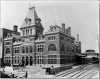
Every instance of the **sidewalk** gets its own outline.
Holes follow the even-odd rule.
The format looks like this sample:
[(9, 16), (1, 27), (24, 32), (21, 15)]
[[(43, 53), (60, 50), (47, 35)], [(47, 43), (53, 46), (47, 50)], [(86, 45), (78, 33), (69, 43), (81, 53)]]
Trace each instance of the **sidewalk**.
[[(28, 74), (28, 78), (54, 78), (56, 76), (54, 75), (47, 75), (45, 71), (46, 70), (38, 67), (29, 67)], [(74, 64), (67, 64), (69, 65), (64, 65), (67, 66), (72, 66)], [(31, 68), (31, 69), (30, 70), (30, 68)]]
[(45, 69), (42, 69), (36, 73), (30, 73), (28, 74), (28, 78), (53, 78), (55, 76), (53, 75), (48, 75), (45, 73)]

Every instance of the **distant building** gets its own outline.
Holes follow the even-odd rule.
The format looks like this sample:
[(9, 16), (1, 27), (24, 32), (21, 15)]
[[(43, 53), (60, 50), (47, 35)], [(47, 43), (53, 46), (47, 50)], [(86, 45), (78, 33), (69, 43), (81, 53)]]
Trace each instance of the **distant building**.
[(71, 34), (71, 27), (65, 28), (66, 26), (63, 22), (61, 27), (57, 25), (50, 26), (49, 30), (43, 34), (43, 31), (44, 29), (41, 23), (41, 19), (38, 16), (36, 12), (35, 7), (30, 7), (27, 15), (24, 20), (20, 29), (21, 31), (21, 36), (16, 35), (10, 36), (12, 37), (6, 36), (8, 37), (4, 39), (4, 44), (5, 48), (4, 55), (4, 62), (5, 64), (9, 63), (15, 65), (23, 64), (26, 65), (31, 65), (46, 66), (52, 66), (50, 65), (56, 66), (60, 66), (75, 62), (75, 54), (77, 53), (81, 53), (81, 43), (78, 39), (78, 42)]
[(85, 63), (98, 63), (99, 65), (99, 53), (95, 52), (95, 50), (91, 49), (86, 50), (82, 55), (84, 56), (81, 58), (85, 59)]
[(84, 54), (85, 54), (87, 58), (93, 58), (94, 57), (98, 58), (99, 57), (99, 53), (96, 53), (95, 50), (89, 49), (90, 50), (86, 50)]

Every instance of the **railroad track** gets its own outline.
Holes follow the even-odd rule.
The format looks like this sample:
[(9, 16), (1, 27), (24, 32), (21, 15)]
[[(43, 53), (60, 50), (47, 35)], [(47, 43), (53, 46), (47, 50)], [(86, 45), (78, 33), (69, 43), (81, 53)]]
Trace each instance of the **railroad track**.
[[(88, 65), (90, 66), (88, 66), (84, 65), (86, 66), (80, 66), (74, 69), (72, 69), (68, 70), (63, 73), (56, 75), (56, 77), (60, 77), (64, 78), (62, 77), (67, 78), (72, 78), (75, 79), (73, 78), (77, 79), (75, 78), (79, 79), (77, 78), (81, 79), (82, 76), (83, 78), (84, 74), (87, 75), (84, 73), (86, 73), (95, 66)], [(93, 74), (96, 73), (95, 71)], [(93, 72), (92, 70), (91, 74)], [(90, 73), (89, 71), (88, 75)]]
[(76, 78), (76, 77), (85, 73), (89, 70), (89, 67), (85, 67), (84, 69), (80, 70), (81, 69), (74, 71), (76, 72), (73, 72), (69, 74), (64, 74), (62, 77), (70, 78), (68, 77), (72, 78)]
[[(58, 77), (65, 74), (73, 72), (79, 69), (79, 67), (78, 67), (74, 69), (67, 70), (59, 74), (55, 75), (55, 77)], [(80, 66), (81, 66), (81, 65), (80, 64)]]

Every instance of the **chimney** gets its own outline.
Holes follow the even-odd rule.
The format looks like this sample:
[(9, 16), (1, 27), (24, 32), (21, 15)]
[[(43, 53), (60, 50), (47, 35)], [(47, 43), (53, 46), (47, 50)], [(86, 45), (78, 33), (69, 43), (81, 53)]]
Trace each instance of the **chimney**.
[(71, 35), (71, 27), (68, 27), (66, 30), (66, 34)]
[(68, 27), (68, 34), (71, 35), (71, 27)]
[(66, 24), (62, 23), (62, 30), (65, 34), (65, 25)]
[(13, 26), (13, 31), (17, 32), (18, 30), (18, 26), (16, 25)]

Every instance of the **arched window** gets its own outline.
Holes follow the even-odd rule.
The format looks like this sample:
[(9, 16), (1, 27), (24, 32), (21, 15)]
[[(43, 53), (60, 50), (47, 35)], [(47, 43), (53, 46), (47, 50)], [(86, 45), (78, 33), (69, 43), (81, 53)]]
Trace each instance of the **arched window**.
[(10, 48), (6, 48), (6, 54), (10, 53)]
[(48, 47), (48, 51), (56, 51), (56, 47), (55, 44), (50, 44)]

